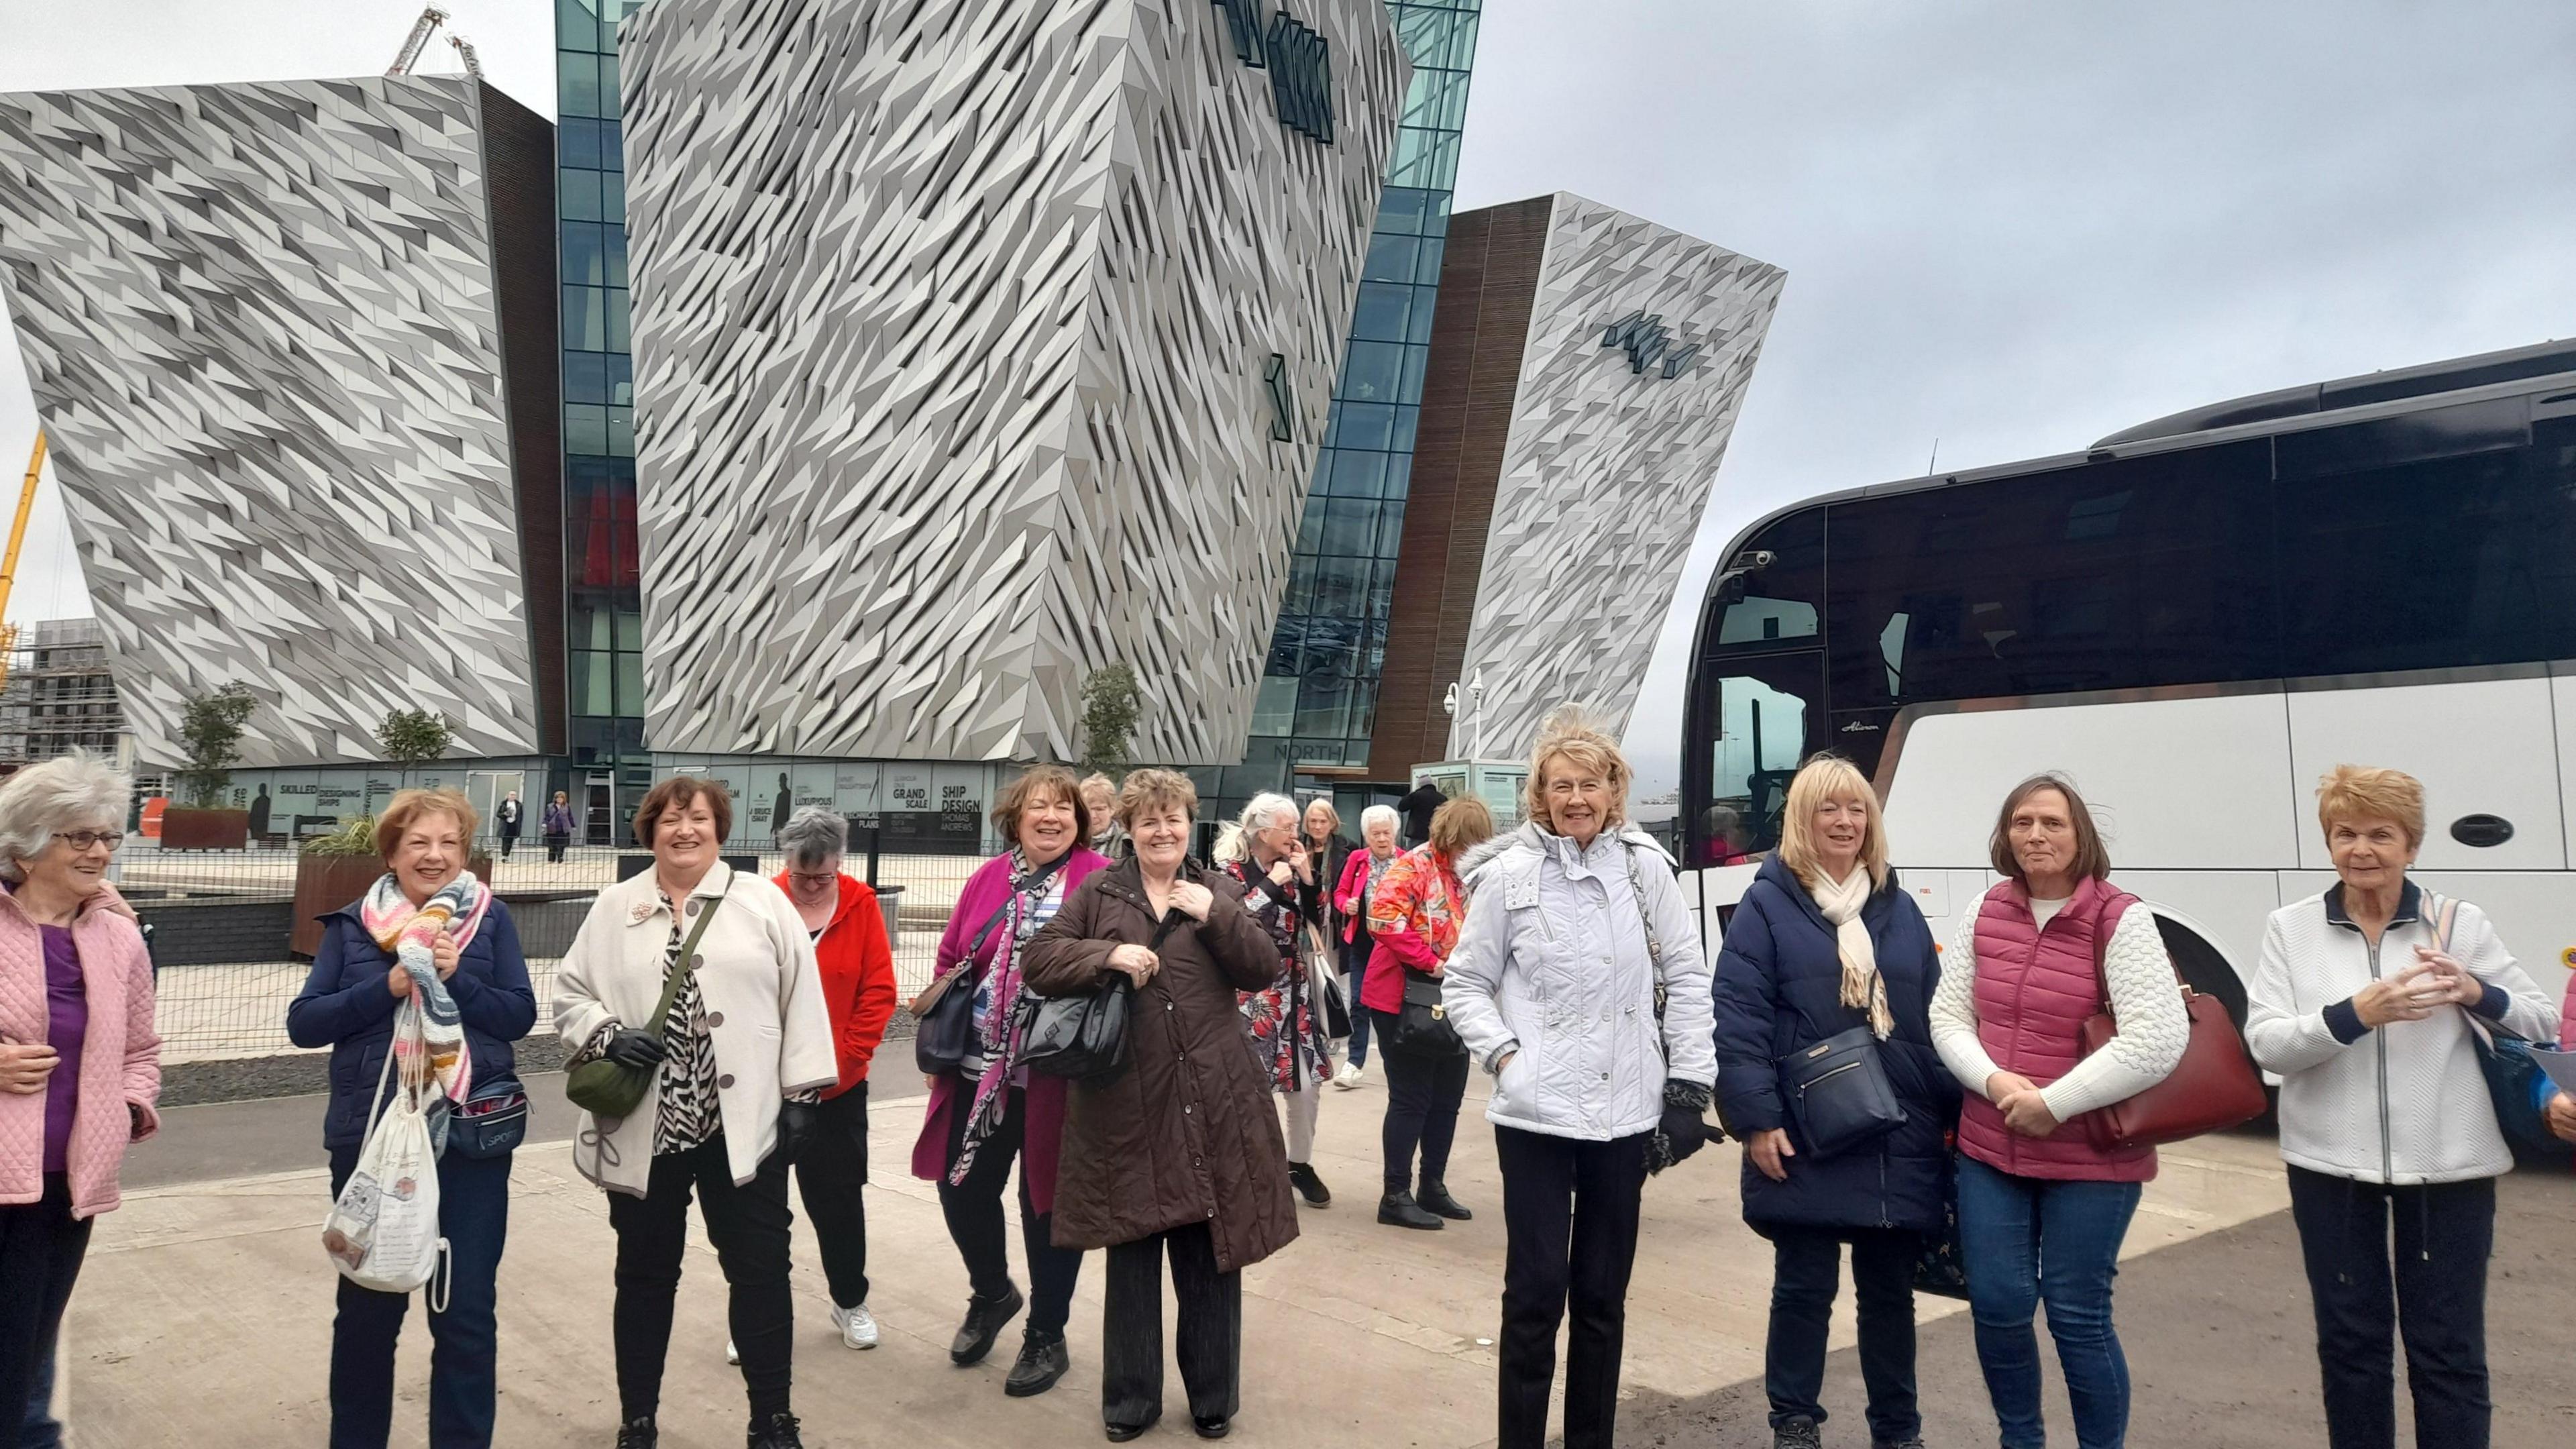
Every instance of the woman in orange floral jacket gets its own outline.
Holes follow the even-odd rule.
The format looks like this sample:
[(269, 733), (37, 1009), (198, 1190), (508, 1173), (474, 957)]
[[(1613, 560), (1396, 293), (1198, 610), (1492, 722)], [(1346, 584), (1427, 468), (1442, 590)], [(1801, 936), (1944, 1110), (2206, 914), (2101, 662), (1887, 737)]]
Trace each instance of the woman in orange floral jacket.
[[(1375, 943), (1361, 1003), (1373, 1016), (1387, 1075), (1389, 1100), (1382, 1130), (1384, 1189), (1377, 1218), (1383, 1224), (1426, 1230), (1442, 1228), (1444, 1219), (1466, 1221), (1473, 1215), (1445, 1189), (1445, 1171), (1469, 1071), (1464, 1048), (1436, 1057), (1399, 1047), (1395, 1030), (1408, 980), (1440, 977), (1462, 929), (1467, 901), (1457, 873), (1462, 857), (1495, 834), (1491, 811), (1480, 799), (1465, 797), (1442, 804), (1433, 818), (1428, 843), (1401, 856), (1389, 868), (1370, 900), (1368, 926)], [(1416, 1148), (1420, 1154), (1419, 1188), (1414, 1184)]]

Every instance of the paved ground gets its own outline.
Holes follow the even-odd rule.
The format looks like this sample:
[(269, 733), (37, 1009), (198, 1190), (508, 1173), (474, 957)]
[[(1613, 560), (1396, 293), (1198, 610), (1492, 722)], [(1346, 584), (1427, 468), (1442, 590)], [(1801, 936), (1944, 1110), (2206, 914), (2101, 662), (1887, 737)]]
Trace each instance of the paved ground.
[[(102, 1222), (74, 1307), (67, 1356), (83, 1446), (320, 1444), (333, 1279), (314, 1241), (324, 1209), (316, 1098), (173, 1109), (166, 1141), (137, 1150), (128, 1205)], [(1245, 1404), (1235, 1441), (1261, 1445), (1480, 1446), (1492, 1438), (1492, 1348), (1502, 1244), (1491, 1140), (1472, 1101), (1451, 1183), (1481, 1216), (1443, 1234), (1408, 1234), (1373, 1223), (1376, 1124), (1385, 1099), (1377, 1085), (1327, 1102), (1317, 1163), (1343, 1197), (1305, 1218), (1302, 1241), (1247, 1274)], [(2231, 1136), (2172, 1152), (2131, 1237), (2122, 1304), (2145, 1404), (2137, 1445), (2264, 1446), (2319, 1442), (2302, 1288), (2279, 1217), (2287, 1199), (2269, 1141)], [(1072, 1377), (1043, 1399), (1011, 1402), (999, 1393), (1008, 1358), (961, 1371), (944, 1360), (966, 1288), (929, 1187), (904, 1172), (920, 1102), (878, 1100), (870, 1240), (885, 1347), (854, 1355), (832, 1343), (810, 1236), (797, 1243), (799, 1408), (816, 1449), (899, 1443), (911, 1448), (1097, 1443), (1098, 1272), (1091, 1264), (1074, 1309)], [(1630, 1313), (1623, 1443), (1760, 1445), (1758, 1388), (1770, 1255), (1737, 1217), (1735, 1148), (1725, 1147), (1652, 1184)], [(600, 1194), (578, 1179), (561, 1145), (523, 1150), (514, 1177), (513, 1240), (503, 1270), (501, 1445), (605, 1445), (615, 1414), (608, 1317), (611, 1239)], [(2540, 1255), (2576, 1216), (2576, 1183), (2518, 1181), (2498, 1274), (2498, 1342), (2523, 1345), (2527, 1360), (2498, 1379), (2510, 1403), (2498, 1446), (2563, 1444), (2576, 1420), (2576, 1380), (2543, 1345), (2556, 1337), (2511, 1302), (2563, 1309), (2576, 1275)], [(741, 1383), (722, 1361), (724, 1293), (703, 1244), (683, 1289), (663, 1417), (669, 1449), (739, 1444)], [(1941, 1444), (1990, 1444), (1960, 1305), (1926, 1299), (1922, 1364)], [(427, 1336), (417, 1316), (406, 1338), (398, 1446), (422, 1443)], [(1856, 1375), (1838, 1362), (1836, 1445), (1859, 1440)], [(2257, 1403), (2254, 1417), (2149, 1418), (2188, 1393), (2197, 1404)], [(1188, 1439), (1175, 1374), (1162, 1438)], [(1847, 1301), (1835, 1344), (1851, 1343)]]

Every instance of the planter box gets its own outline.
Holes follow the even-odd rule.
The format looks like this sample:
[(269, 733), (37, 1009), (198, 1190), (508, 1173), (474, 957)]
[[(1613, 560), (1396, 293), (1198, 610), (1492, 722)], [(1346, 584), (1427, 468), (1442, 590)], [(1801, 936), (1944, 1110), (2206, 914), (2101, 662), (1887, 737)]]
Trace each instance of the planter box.
[(247, 847), (249, 835), (249, 813), (245, 810), (184, 808), (170, 807), (164, 811), (161, 820), (160, 848), (164, 850), (240, 850)]
[[(320, 918), (359, 899), (386, 871), (382, 859), (373, 856), (298, 857), (288, 950), (297, 957), (309, 959), (317, 953), (324, 933)], [(478, 853), (469, 859), (468, 870), (489, 883), (491, 858)]]

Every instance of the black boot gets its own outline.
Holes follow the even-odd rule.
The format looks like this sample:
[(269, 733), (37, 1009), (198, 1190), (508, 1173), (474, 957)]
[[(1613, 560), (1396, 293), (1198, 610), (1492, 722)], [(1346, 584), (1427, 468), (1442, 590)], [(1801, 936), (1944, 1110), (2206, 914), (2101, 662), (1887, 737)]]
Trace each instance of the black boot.
[(654, 1416), (646, 1415), (625, 1422), (620, 1425), (614, 1449), (658, 1449), (658, 1432)]
[(1439, 1230), (1445, 1226), (1442, 1219), (1419, 1207), (1410, 1193), (1397, 1191), (1383, 1195), (1376, 1219), (1382, 1224), (1420, 1230)]
[(1069, 1370), (1069, 1357), (1065, 1339), (1061, 1333), (1045, 1334), (1031, 1328), (1025, 1336), (1022, 1350), (1005, 1383), (1005, 1394), (1011, 1397), (1031, 1397), (1050, 1390)]
[(1442, 1218), (1454, 1221), (1470, 1221), (1473, 1216), (1471, 1211), (1459, 1203), (1450, 1195), (1443, 1182), (1425, 1180), (1413, 1198), (1421, 1208)]
[(791, 1412), (779, 1411), (753, 1421), (747, 1433), (747, 1449), (803, 1449), (798, 1420)]
[(1309, 1163), (1288, 1162), (1288, 1173), (1291, 1183), (1308, 1205), (1319, 1208), (1328, 1206), (1331, 1201), (1331, 1193)]
[(962, 1366), (978, 1363), (987, 1356), (1003, 1328), (1026, 1304), (1021, 1293), (1014, 1284), (1003, 1298), (993, 1300), (971, 1297), (967, 1314), (953, 1340), (950, 1352), (953, 1363)]

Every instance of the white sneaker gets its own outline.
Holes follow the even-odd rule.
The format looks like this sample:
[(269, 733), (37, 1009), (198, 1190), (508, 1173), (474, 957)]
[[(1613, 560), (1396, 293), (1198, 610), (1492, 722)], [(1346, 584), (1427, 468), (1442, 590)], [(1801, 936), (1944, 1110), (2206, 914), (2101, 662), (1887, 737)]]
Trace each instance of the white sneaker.
[(1339, 1090), (1347, 1091), (1357, 1089), (1364, 1079), (1364, 1068), (1358, 1064), (1346, 1062), (1333, 1079), (1333, 1085)]
[(845, 1347), (855, 1350), (873, 1349), (879, 1342), (879, 1328), (865, 1303), (845, 1310), (835, 1305), (831, 1311), (832, 1320), (839, 1329)]
[(734, 1341), (729, 1337), (726, 1343), (725, 1356), (728, 1365), (738, 1366), (741, 1362), (738, 1349)]

